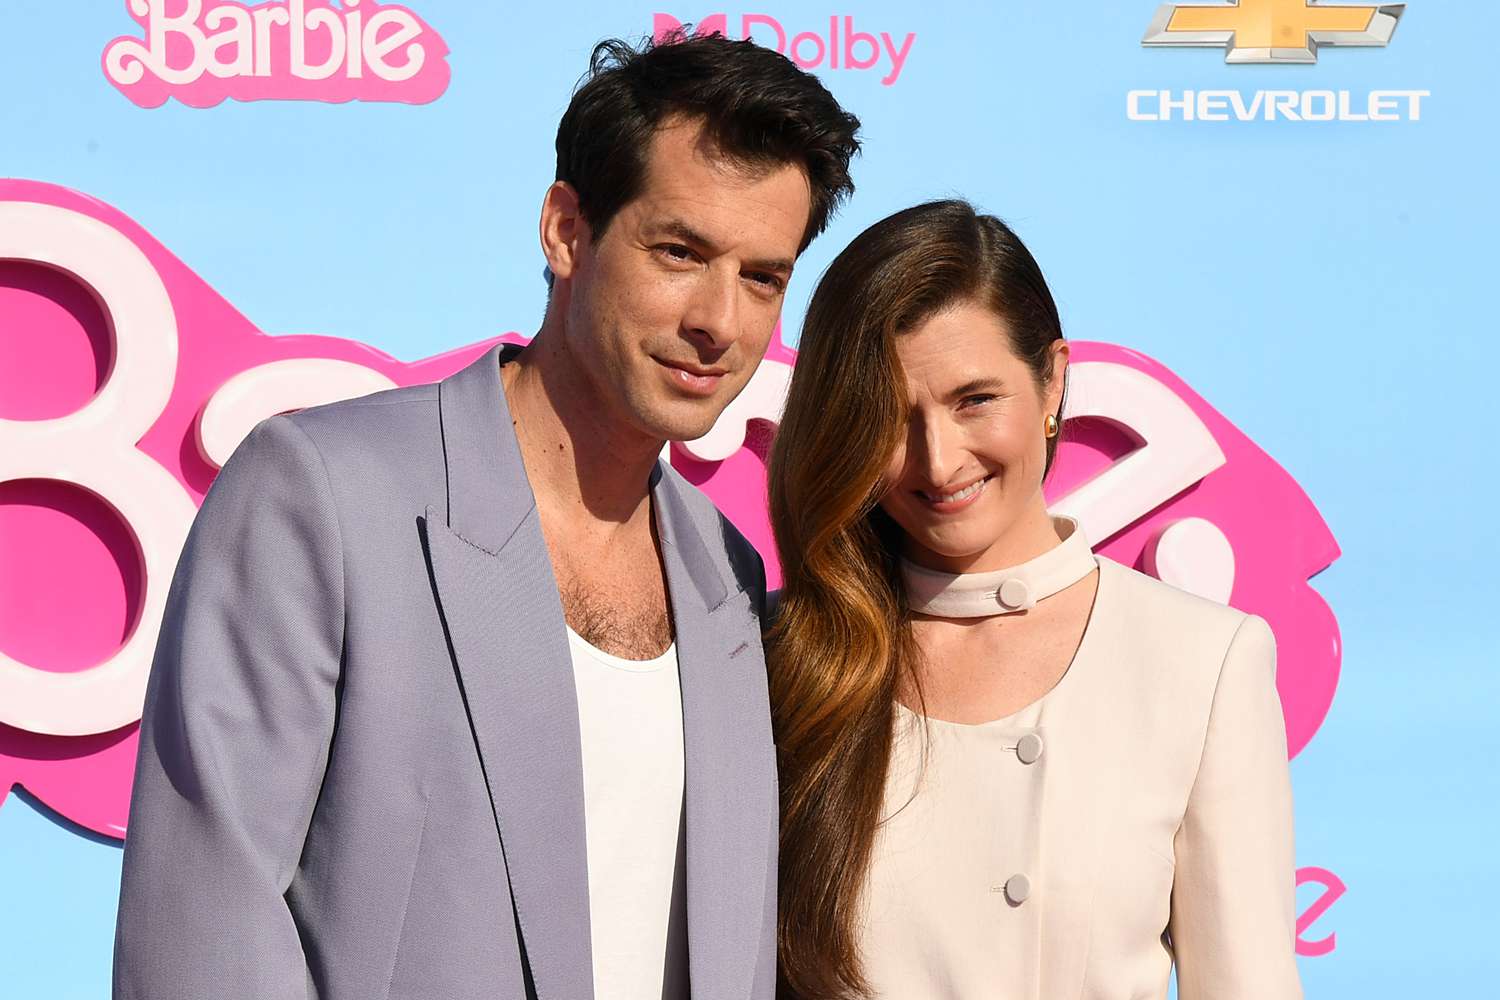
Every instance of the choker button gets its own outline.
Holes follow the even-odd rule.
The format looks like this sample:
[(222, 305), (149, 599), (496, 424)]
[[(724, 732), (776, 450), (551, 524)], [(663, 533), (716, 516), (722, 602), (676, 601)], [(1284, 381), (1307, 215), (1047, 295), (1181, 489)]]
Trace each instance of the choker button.
[(1026, 605), (1030, 597), (1030, 589), (1024, 580), (1018, 577), (1012, 577), (1003, 582), (997, 594), (1000, 603), (1005, 607), (1012, 610), (1019, 609)]

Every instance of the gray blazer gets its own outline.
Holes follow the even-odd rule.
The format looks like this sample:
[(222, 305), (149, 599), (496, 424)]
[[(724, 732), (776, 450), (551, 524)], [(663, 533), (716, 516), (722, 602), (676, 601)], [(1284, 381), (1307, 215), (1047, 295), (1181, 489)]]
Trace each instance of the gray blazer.
[[(217, 477), (195, 521), (172, 584), (146, 701), (125, 853), (114, 968), (117, 1000), (453, 998), (591, 1000), (593, 993), (579, 722), (563, 611), (499, 379), (499, 344), (442, 383), (402, 388), (266, 420), (249, 435)], [(680, 661), (685, 760), (685, 851), (688, 969), (696, 997), (771, 999), (775, 983), (777, 788), (760, 628), (765, 582), (760, 558), (709, 501), (669, 468), (659, 466), (652, 483)]]

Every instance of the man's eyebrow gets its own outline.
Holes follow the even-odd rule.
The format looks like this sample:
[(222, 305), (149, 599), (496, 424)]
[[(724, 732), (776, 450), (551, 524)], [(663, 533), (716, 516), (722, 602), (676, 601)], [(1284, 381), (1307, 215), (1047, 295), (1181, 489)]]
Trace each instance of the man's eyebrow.
[[(648, 231), (676, 238), (692, 246), (700, 248), (711, 255), (719, 253), (720, 249), (715, 242), (696, 230), (690, 225), (681, 219), (669, 219), (660, 223), (646, 226)], [(758, 259), (744, 262), (749, 268), (778, 274), (791, 275), (795, 261), (783, 259)]]
[(718, 248), (715, 243), (706, 236), (694, 229), (685, 221), (678, 219), (669, 219), (647, 226), (648, 230), (664, 235), (674, 237), (687, 243), (695, 245), (711, 253), (716, 253)]
[(767, 260), (755, 260), (747, 262), (748, 266), (755, 270), (764, 271), (775, 274), (790, 276), (794, 268), (794, 262), (786, 259), (769, 259)]

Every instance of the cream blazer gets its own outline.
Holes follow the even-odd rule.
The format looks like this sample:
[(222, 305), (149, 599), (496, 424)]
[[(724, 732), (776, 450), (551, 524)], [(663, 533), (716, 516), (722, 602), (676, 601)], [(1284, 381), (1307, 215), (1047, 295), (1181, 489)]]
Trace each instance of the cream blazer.
[(884, 810), (861, 912), (861, 949), (867, 972), (880, 997), (1018, 1000), (1164, 1000), (1175, 960), (1181, 1000), (1291, 1000), (1302, 996), (1294, 957), (1294, 866), (1291, 799), (1283, 718), (1275, 687), (1275, 639), (1264, 620), (1184, 592), (1099, 556), (1095, 604), (1074, 660), (1062, 680), (1038, 702), (1005, 719), (976, 728), (923, 719), (901, 709)]

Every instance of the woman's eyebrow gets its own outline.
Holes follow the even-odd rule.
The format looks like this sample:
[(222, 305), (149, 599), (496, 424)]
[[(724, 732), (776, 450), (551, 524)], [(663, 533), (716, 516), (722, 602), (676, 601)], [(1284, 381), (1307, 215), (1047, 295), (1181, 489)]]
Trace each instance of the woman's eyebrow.
[(955, 399), (979, 392), (1004, 390), (1005, 382), (997, 376), (983, 376), (971, 380), (953, 389), (947, 394), (950, 399)]

